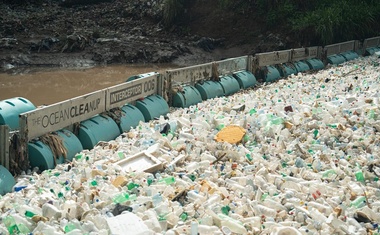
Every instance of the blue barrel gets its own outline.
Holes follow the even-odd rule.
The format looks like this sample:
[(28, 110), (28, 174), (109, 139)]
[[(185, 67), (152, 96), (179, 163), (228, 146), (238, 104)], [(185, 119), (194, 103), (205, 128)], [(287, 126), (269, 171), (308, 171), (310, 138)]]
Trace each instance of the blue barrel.
[[(48, 169), (52, 169), (55, 167), (54, 162), (54, 155), (52, 151), (49, 146), (40, 141), (28, 142), (28, 153), (30, 165), (32, 168), (37, 167), (42, 171)], [(83, 150), (82, 144), (77, 137), (71, 132), (65, 129), (56, 132), (58, 137), (62, 140), (62, 145), (67, 151), (66, 155), (66, 159), (62, 156), (58, 156), (56, 160), (56, 164), (61, 164), (65, 162), (72, 161), (75, 155)]]
[(271, 65), (267, 66), (263, 66), (265, 67), (261, 69), (261, 71), (263, 78), (264, 82), (273, 82), (278, 80), (281, 76), (279, 71), (275, 66)]
[(0, 195), (4, 195), (12, 191), (13, 187), (16, 183), (14, 178), (12, 175), (6, 168), (1, 165), (0, 166)]
[(78, 133), (78, 137), (84, 149), (91, 149), (100, 141), (108, 141), (113, 140), (121, 134), (120, 130), (118, 126), (114, 120), (110, 117), (105, 115), (98, 115), (91, 118), (80, 123), (79, 131)]
[(232, 75), (234, 76), (234, 77), (238, 82), (241, 89), (247, 89), (247, 88), (255, 86), (257, 83), (257, 81), (255, 77), (251, 72), (247, 71), (240, 71), (242, 72), (238, 72)]
[(297, 71), (302, 73), (303, 72), (310, 70), (310, 68), (308, 64), (306, 62), (302, 61), (298, 61), (294, 62), (294, 64), (295, 68), (296, 66)]
[(366, 52), (365, 55), (371, 55), (376, 54), (374, 53), (380, 51), (380, 47), (369, 47), (371, 48), (366, 48)]
[(36, 109), (36, 107), (28, 100), (24, 98), (20, 97), (16, 97), (14, 98), (8, 99), (0, 101), (0, 125), (8, 125), (11, 130), (14, 130), (19, 129), (19, 114), (30, 111)]
[(327, 62), (330, 64), (336, 64), (334, 65), (340, 64), (346, 62), (345, 56), (344, 58), (343, 56), (339, 54), (334, 54), (336, 55), (331, 55), (327, 57)]
[(290, 64), (280, 64), (276, 66), (278, 70), (280, 73), (281, 77), (286, 77), (292, 74), (297, 74), (298, 72), (296, 68), (293, 64), (289, 63)]
[(140, 110), (136, 107), (132, 105), (128, 104), (126, 105), (125, 105), (121, 108), (122, 114), (120, 121), (119, 128), (121, 133), (126, 132), (128, 132), (130, 129), (135, 127), (138, 126), (138, 125), (140, 121), (144, 122), (145, 120), (144, 116)]
[(205, 81), (202, 83), (198, 83), (195, 85), (196, 89), (200, 92), (202, 99), (205, 100), (214, 98), (224, 96), (224, 91), (222, 86), (219, 82), (211, 81)]
[(78, 137), (68, 130), (65, 129), (57, 131), (57, 135), (61, 138), (64, 146), (67, 152), (66, 159), (62, 156), (58, 159), (57, 163), (64, 163), (65, 159), (67, 161), (72, 161), (76, 154), (82, 151), (83, 151), (83, 147)]
[(157, 95), (152, 95), (147, 97), (142, 100), (138, 100), (135, 105), (143, 114), (146, 122), (147, 122), (155, 118), (157, 118), (161, 116), (161, 115), (165, 116), (169, 111), (169, 107), (166, 101), (161, 96)]
[(200, 92), (193, 86), (183, 86), (182, 89), (182, 91), (178, 91), (173, 97), (173, 107), (181, 107), (183, 108), (191, 106), (196, 104), (202, 102), (202, 98)]
[(225, 95), (230, 95), (235, 93), (239, 91), (240, 90), (240, 86), (237, 80), (232, 76), (223, 76), (225, 77), (221, 77), (219, 83), (222, 85), (224, 92)]
[[(50, 147), (40, 141), (35, 141), (33, 142), (29, 142), (28, 145), (28, 152), (29, 160), (31, 168), (37, 167), (42, 171), (49, 169), (53, 169), (55, 166), (54, 161), (54, 157), (53, 153), (50, 148)], [(57, 162), (63, 162), (62, 159), (57, 160)]]
[(359, 56), (356, 52), (352, 51), (348, 51), (346, 52), (340, 53), (340, 55), (342, 55), (346, 60), (347, 61), (355, 59), (359, 57)]
[(319, 70), (324, 69), (324, 65), (322, 61), (321, 60), (316, 58), (311, 58), (313, 59), (309, 59), (305, 61), (308, 65), (310, 69), (315, 70)]

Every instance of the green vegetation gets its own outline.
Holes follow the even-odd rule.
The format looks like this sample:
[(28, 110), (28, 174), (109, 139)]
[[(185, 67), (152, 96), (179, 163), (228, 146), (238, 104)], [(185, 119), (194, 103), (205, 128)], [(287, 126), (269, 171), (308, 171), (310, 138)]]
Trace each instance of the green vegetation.
[(266, 27), (270, 29), (274, 27), (283, 27), (293, 32), (303, 36), (304, 40), (320, 45), (333, 43), (350, 40), (366, 38), (379, 35), (380, 31), (379, 23), (380, 21), (380, 0), (316, 0), (312, 1), (298, 0), (219, 0), (219, 5), (222, 9), (227, 10), (242, 8), (246, 8), (251, 12), (255, 12), (266, 19)]
[(175, 21), (180, 18), (181, 15), (184, 11), (184, 1), (186, 0), (164, 0), (163, 11), (163, 22), (166, 27), (169, 27), (175, 24)]

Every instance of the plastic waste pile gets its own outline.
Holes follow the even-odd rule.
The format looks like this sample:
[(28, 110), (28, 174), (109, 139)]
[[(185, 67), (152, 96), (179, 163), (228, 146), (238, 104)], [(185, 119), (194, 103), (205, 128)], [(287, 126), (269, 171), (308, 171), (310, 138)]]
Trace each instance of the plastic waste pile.
[[(54, 169), (37, 174), (37, 168), (18, 177), (14, 192), (4, 195), (0, 200), (0, 234), (171, 234), (335, 234), (380, 234), (378, 225), (380, 221), (380, 175), (379, 150), (380, 112), (379, 108), (380, 80), (379, 57), (364, 57), (317, 72), (293, 75), (275, 83), (267, 84), (226, 97), (212, 99), (184, 109), (172, 109), (168, 115), (147, 123), (142, 123), (112, 141), (99, 143), (94, 149), (81, 152), (69, 163), (59, 165)], [(224, 127), (237, 126), (246, 131), (237, 142), (216, 141), (215, 137)], [(147, 157), (143, 162), (127, 165), (119, 164), (135, 156)], [(143, 164), (145, 171), (138, 170)]]

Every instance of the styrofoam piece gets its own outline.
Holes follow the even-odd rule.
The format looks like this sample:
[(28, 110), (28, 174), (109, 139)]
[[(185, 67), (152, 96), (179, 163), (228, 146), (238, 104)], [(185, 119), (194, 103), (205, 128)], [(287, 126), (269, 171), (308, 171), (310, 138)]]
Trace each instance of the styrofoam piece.
[(161, 160), (160, 162), (156, 157), (144, 151), (136, 154), (130, 157), (124, 159), (116, 163), (118, 165), (123, 169), (128, 172), (155, 172), (163, 168)]
[(125, 234), (128, 230), (128, 234), (133, 235), (154, 235), (155, 233), (146, 226), (144, 222), (138, 216), (133, 213), (129, 212), (113, 217), (107, 218), (107, 223), (109, 227), (111, 234)]

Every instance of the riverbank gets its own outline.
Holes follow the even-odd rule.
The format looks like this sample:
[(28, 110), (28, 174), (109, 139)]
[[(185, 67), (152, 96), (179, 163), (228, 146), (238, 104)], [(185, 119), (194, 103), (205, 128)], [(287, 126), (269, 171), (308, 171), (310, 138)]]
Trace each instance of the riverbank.
[[(96, 1), (100, 3), (66, 6), (59, 1), (51, 0), (33, 2), (19, 5), (0, 2), (0, 11), (4, 13), (0, 18), (0, 72), (5, 72), (24, 67), (87, 67), (98, 65), (148, 63), (172, 63), (181, 66), (186, 66), (265, 51), (283, 49), (292, 46), (291, 40), (287, 35), (270, 32), (260, 28), (260, 21), (256, 16), (249, 17), (231, 13), (225, 14), (216, 7), (217, 1), (211, 1), (206, 4), (197, 1), (186, 8), (186, 23), (176, 25), (169, 29), (162, 24), (162, 0), (108, 1)], [(248, 31), (245, 25), (252, 25)]]

